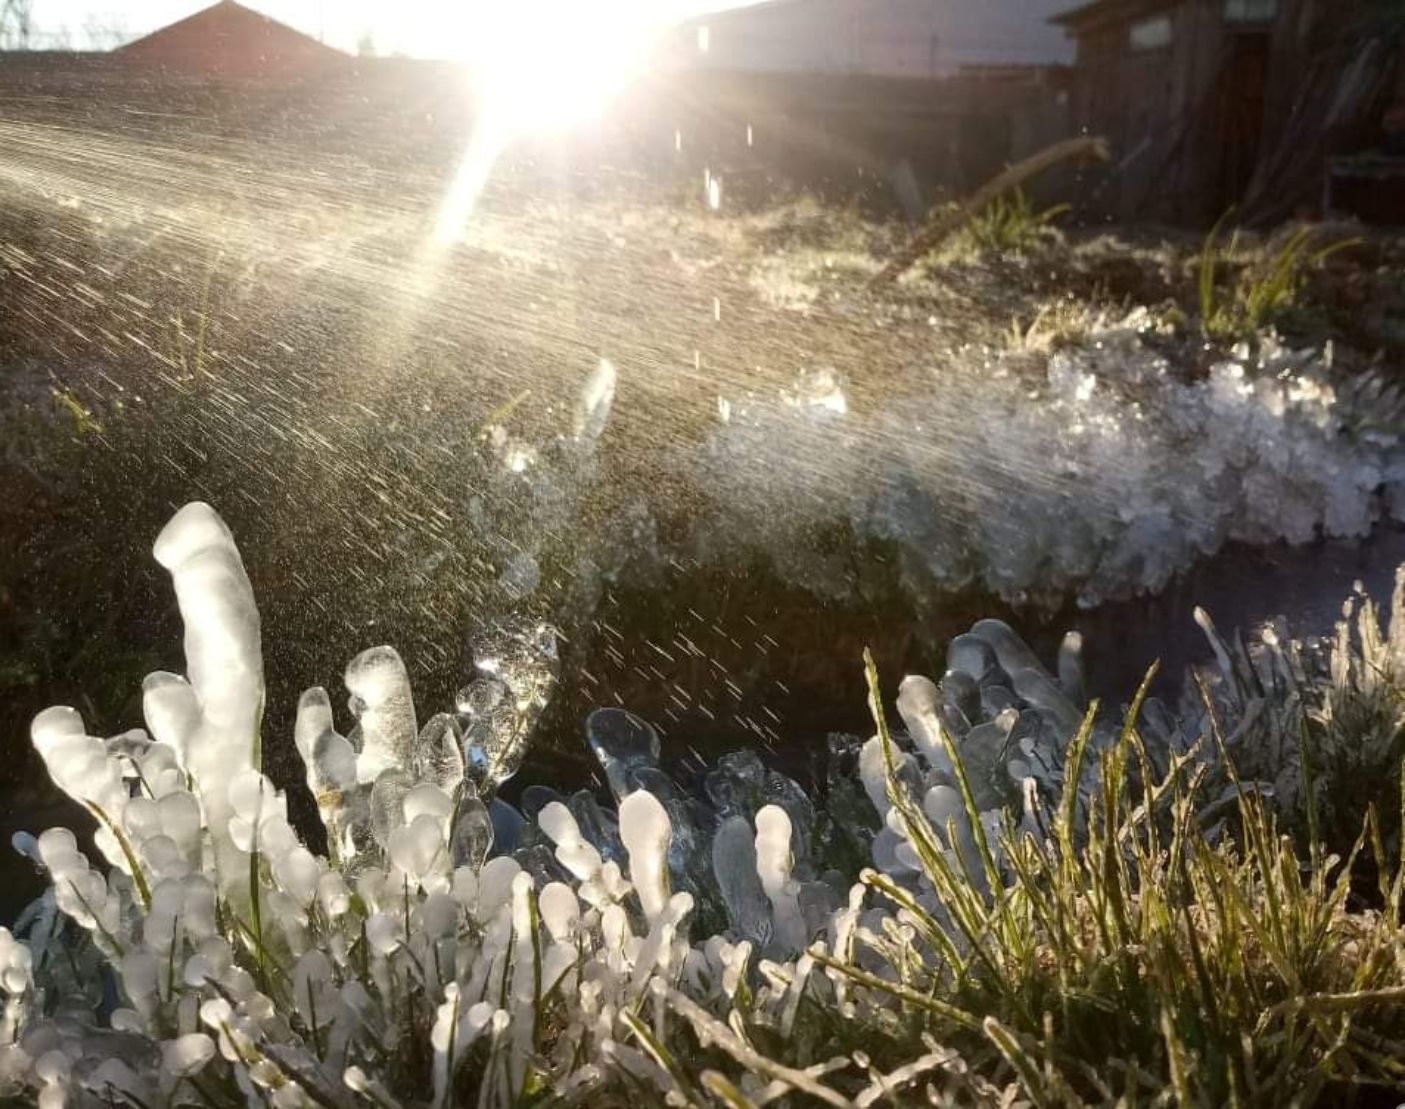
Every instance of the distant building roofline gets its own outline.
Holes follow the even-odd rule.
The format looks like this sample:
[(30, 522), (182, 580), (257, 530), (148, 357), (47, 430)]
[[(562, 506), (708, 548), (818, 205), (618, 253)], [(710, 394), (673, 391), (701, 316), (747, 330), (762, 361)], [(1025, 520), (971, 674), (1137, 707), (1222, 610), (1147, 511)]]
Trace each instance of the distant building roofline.
[(745, 4), (714, 10), (696, 13), (683, 20), (681, 25), (687, 27), (699, 24), (722, 22), (732, 17), (751, 14), (758, 11), (806, 2), (806, 0), (759, 0), (759, 2)]
[(35, 61), (92, 60), (110, 57), (112, 51), (104, 50), (45, 48), (0, 49), (0, 60), (22, 60)]
[(287, 38), (338, 57), (347, 58), (351, 55), (281, 21), (233, 0), (219, 0), (181, 19), (161, 27), (113, 49), (111, 53), (115, 55), (142, 53), (144, 45), (160, 40), (170, 33), (202, 20), (212, 13), (221, 10), (234, 10), (242, 15), (260, 20), (278, 31)]
[(1049, 22), (1065, 27), (1073, 34), (1085, 33), (1102, 26), (1126, 22), (1176, 6), (1178, 0), (1089, 0), (1091, 1), (1049, 18)]

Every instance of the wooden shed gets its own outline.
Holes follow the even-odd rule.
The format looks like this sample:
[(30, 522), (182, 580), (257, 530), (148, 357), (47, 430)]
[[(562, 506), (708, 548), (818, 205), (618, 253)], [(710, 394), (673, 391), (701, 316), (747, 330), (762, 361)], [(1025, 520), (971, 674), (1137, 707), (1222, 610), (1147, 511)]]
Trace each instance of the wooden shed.
[(1095, 0), (1057, 17), (1056, 22), (1068, 28), (1078, 42), (1072, 108), (1075, 122), (1111, 139), (1118, 160), (1105, 183), (1101, 204), (1120, 217), (1156, 217), (1192, 224), (1212, 220), (1240, 199), (1253, 174), (1263, 137), (1273, 29), (1281, 14), (1279, 0)]
[(220, 0), (212, 6), (132, 42), (112, 52), (121, 61), (173, 74), (221, 78), (277, 77), (287, 80), (318, 76), (349, 62), (349, 56), (299, 31), (231, 0)]
[(1093, 207), (1117, 218), (1157, 219), (1204, 226), (1230, 211), (1265, 219), (1283, 217), (1320, 202), (1329, 155), (1369, 143), (1391, 84), (1394, 61), (1382, 35), (1372, 30), (1365, 5), (1356, 0), (1095, 0), (1054, 17), (1077, 41), (1071, 108), (1074, 124), (1111, 139), (1115, 161), (1088, 199)]

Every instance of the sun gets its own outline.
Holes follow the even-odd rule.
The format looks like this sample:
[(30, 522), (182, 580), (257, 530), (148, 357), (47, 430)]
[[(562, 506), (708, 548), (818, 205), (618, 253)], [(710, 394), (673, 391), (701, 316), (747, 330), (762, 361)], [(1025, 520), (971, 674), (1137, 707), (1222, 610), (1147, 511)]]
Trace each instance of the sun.
[(625, 85), (647, 67), (666, 30), (684, 19), (750, 3), (756, 0), (467, 0), (437, 22), (438, 53), (464, 63), (474, 105), (474, 127), (468, 148), (441, 207), (434, 238), (442, 247), (459, 239), (501, 153), (514, 141), (525, 136), (543, 137), (574, 128), (600, 115)]
[(542, 133), (572, 126), (598, 115), (627, 82), (645, 66), (666, 20), (667, 5), (651, 0), (478, 0), (463, 13), (464, 58), (483, 111), (492, 113), (509, 133)]
[(443, 244), (459, 238), (498, 158), (509, 143), (524, 136), (543, 136), (569, 129), (599, 115), (624, 85), (644, 68), (662, 31), (677, 15), (661, 0), (470, 0), (439, 28), (466, 72), (475, 109), (474, 131), (464, 158), (442, 206), (435, 236)]

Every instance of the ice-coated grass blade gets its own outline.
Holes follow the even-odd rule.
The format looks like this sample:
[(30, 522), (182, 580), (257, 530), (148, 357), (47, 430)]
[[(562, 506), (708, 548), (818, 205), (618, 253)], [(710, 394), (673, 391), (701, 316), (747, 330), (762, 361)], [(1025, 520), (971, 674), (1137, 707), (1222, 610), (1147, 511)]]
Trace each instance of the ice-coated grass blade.
[(89, 801), (87, 806), (109, 831), (118, 843), (131, 871), (133, 881), (144, 908), (150, 909), (152, 897), (150, 886), (127, 836), (97, 803)]

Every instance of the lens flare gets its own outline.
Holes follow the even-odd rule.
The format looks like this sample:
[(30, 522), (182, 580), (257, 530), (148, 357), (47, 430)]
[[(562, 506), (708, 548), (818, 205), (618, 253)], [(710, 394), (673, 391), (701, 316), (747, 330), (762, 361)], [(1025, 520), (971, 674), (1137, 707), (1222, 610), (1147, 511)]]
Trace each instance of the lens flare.
[(682, 13), (654, 0), (532, 0), (510, 3), (499, 0), (478, 0), (465, 9), (452, 30), (463, 44), (460, 57), (470, 75), (476, 120), (470, 144), (441, 209), (435, 238), (443, 245), (458, 240), (505, 145), (522, 136), (549, 136), (597, 117), (631, 77), (641, 72), (663, 28)]
[(467, 29), (467, 61), (476, 79), (483, 109), (499, 117), (508, 133), (548, 133), (597, 116), (622, 86), (644, 66), (660, 31), (667, 22), (667, 7), (654, 0), (531, 0), (507, 3), (500, 0), (484, 0), (472, 7)]

